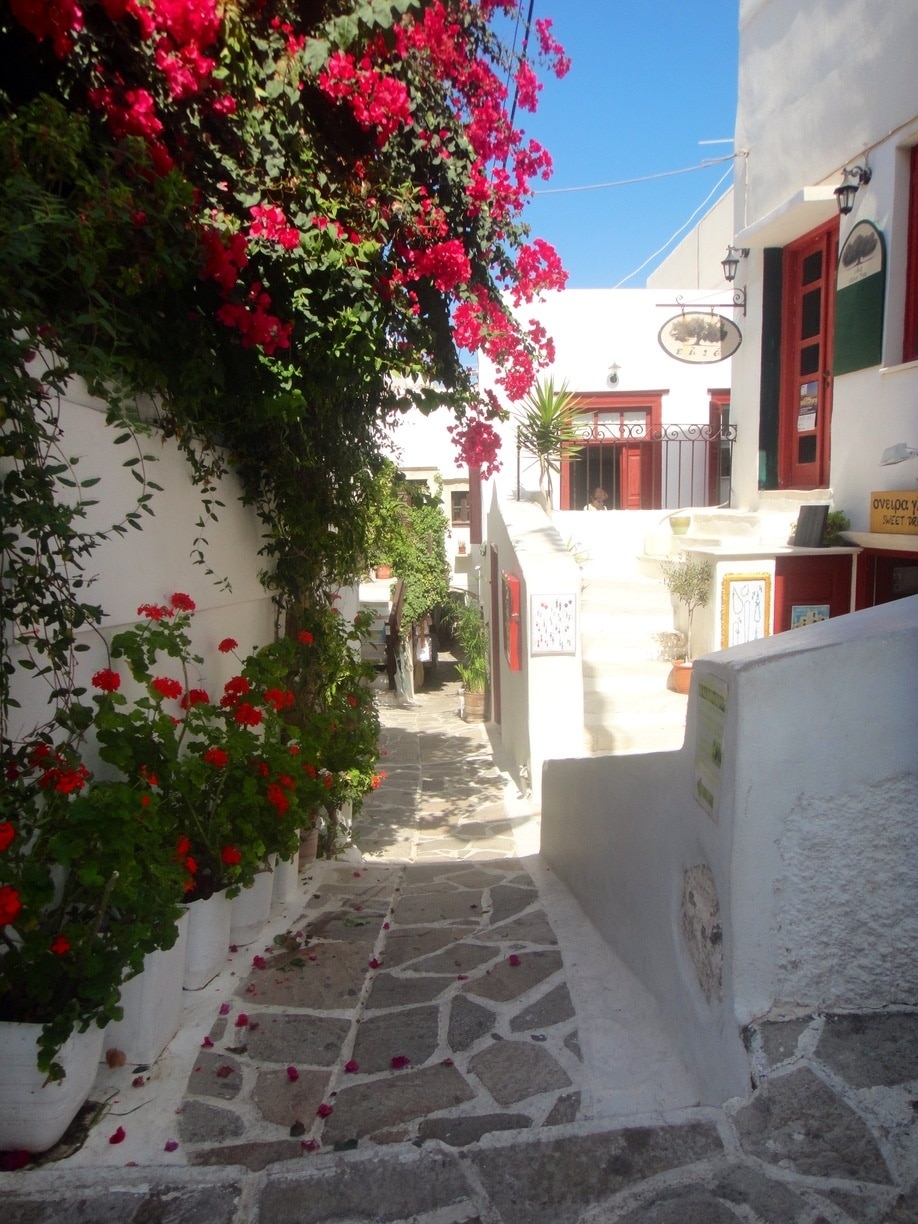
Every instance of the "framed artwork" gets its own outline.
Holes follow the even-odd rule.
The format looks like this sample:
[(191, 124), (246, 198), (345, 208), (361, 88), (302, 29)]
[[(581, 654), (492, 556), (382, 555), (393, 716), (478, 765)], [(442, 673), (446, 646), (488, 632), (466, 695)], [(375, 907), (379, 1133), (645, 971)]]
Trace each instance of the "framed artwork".
[(724, 575), (722, 585), (722, 647), (724, 648), (763, 638), (771, 633), (771, 601), (772, 575), (768, 573), (751, 573), (747, 574)]
[(830, 615), (830, 604), (813, 604), (811, 605), (791, 605), (791, 628), (795, 628), (829, 619)]
[(533, 594), (530, 598), (530, 654), (535, 655), (576, 655), (576, 596), (572, 593), (539, 595)]

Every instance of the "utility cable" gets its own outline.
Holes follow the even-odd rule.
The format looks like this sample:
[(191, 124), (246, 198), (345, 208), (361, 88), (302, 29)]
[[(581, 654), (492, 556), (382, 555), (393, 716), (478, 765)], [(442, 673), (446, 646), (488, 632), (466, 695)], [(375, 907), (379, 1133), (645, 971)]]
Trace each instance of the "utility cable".
[(664, 244), (632, 272), (617, 283), (613, 288), (619, 288), (638, 273), (660, 254), (665, 251), (678, 236), (689, 227), (695, 218), (705, 207), (731, 173), (732, 169), (728, 168), (701, 203), (681, 226), (668, 238)]
[(646, 182), (687, 173), (732, 161), (745, 154), (736, 152), (720, 158), (707, 159), (695, 165), (679, 169), (628, 179), (611, 182), (579, 186), (538, 189), (534, 190), (532, 194), (536, 196), (587, 191), (618, 187)]

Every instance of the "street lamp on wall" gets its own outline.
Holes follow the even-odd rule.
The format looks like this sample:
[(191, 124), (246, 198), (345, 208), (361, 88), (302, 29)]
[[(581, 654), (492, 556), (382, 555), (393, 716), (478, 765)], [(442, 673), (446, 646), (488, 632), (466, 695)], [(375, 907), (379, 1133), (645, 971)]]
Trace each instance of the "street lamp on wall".
[(740, 259), (748, 257), (749, 253), (749, 248), (736, 248), (731, 245), (727, 247), (727, 253), (725, 257), (721, 262), (725, 279), (729, 283), (733, 283), (736, 277), (739, 265)]
[(841, 185), (835, 189), (835, 193), (839, 214), (845, 216), (853, 211), (855, 197), (860, 185), (867, 185), (871, 181), (872, 173), (867, 165), (844, 168), (842, 172), (843, 180)]

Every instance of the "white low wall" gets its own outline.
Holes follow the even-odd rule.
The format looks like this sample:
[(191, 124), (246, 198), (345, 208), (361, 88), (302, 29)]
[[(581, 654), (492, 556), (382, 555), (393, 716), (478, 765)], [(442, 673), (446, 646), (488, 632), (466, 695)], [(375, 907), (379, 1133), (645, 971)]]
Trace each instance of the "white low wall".
[(542, 801), (542, 853), (608, 941), (657, 997), (676, 1040), (715, 1103), (748, 1090), (748, 1068), (739, 1030), (754, 1018), (918, 1003), (913, 951), (918, 944), (918, 684), (918, 596), (716, 653), (696, 662), (684, 748), (676, 753), (550, 761), (545, 766)]
[[(504, 626), (491, 624), (491, 633), (499, 635), (500, 730), (505, 764), (524, 792), (530, 786), (535, 803), (540, 799), (543, 761), (552, 756), (579, 756), (584, 750), (584, 716), (582, 664), (579, 637), (581, 575), (578, 567), (559, 533), (539, 503), (517, 500), (494, 487), (487, 522), (488, 545), (497, 550), (498, 574), (508, 573), (520, 579), (520, 670), (511, 670), (506, 655)], [(535, 595), (571, 597), (574, 601), (575, 633), (572, 653), (545, 654), (532, 653), (531, 600)], [(491, 604), (489, 562), (481, 562), (481, 603), (489, 615)], [(497, 604), (501, 607), (501, 590), (497, 591)]]

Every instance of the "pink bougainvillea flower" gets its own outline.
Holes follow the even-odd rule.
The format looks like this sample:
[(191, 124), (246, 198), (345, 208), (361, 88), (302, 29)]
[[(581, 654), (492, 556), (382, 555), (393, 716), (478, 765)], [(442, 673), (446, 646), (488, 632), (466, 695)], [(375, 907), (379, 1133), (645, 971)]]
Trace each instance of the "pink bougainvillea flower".
[(410, 1064), (410, 1057), (403, 1055), (393, 1056), (390, 1062), (391, 1069), (400, 1069)]
[(357, 1061), (352, 1059), (345, 1064), (344, 1069), (345, 1072), (350, 1074), (359, 1072), (359, 1065)]
[(126, 1137), (126, 1133), (123, 1127), (119, 1126), (109, 1138), (109, 1143), (114, 1145), (123, 1142)]
[(121, 680), (121, 676), (116, 672), (109, 668), (105, 668), (95, 673), (92, 678), (92, 685), (104, 692), (112, 692), (116, 691), (120, 688)]
[(520, 956), (514, 953), (508, 957), (508, 963), (514, 967), (518, 967), (521, 963)]
[(266, 962), (263, 956), (259, 955), (255, 955), (252, 962), (254, 967), (259, 970), (264, 970), (266, 967)]
[(6, 851), (16, 836), (16, 830), (11, 821), (7, 820), (0, 823), (0, 852)]
[(352, 875), (356, 878), (360, 878), (361, 874), (360, 870), (355, 870)]
[(248, 1026), (248, 1015), (245, 1013), (239, 1013), (235, 1021), (235, 1028), (243, 1028)]
[(231, 1009), (230, 1004), (225, 1002), (220, 1005), (219, 1011), (219, 1015), (223, 1016), (228, 1015)]
[(462, 981), (468, 980), (468, 975), (466, 974), (460, 974), (458, 975), (457, 976), (457, 980)]
[(168, 677), (155, 677), (150, 684), (152, 688), (166, 698), (178, 698), (182, 696), (182, 686), (179, 681)]
[(229, 636), (220, 642), (218, 646), (218, 651), (222, 653), (230, 653), (238, 647), (238, 642)]
[(448, 1067), (452, 1067), (454, 1065), (454, 1061), (451, 1057), (447, 1057), (441, 1061), (441, 1065)]
[(180, 611), (194, 612), (196, 608), (195, 602), (185, 593), (177, 592), (172, 595), (170, 602), (172, 607)]
[(378, 958), (374, 957), (371, 957), (368, 963), (371, 969), (378, 969), (381, 963)]
[(333, 1112), (333, 1106), (326, 1102), (322, 1102), (318, 1107), (316, 1111), (317, 1116), (324, 1119), (330, 1116)]
[(301, 1147), (308, 1152), (315, 1152), (320, 1146), (317, 1140), (313, 1138), (301, 1140)]
[(224, 864), (228, 866), (238, 865), (241, 861), (241, 853), (237, 847), (230, 845), (224, 847), (221, 851), (221, 859)]
[(202, 1048), (214, 1048), (214, 1043), (212, 1039), (211, 1039), (209, 1035), (205, 1035), (201, 1044)]
[(221, 1065), (216, 1071), (215, 1073), (217, 1077), (223, 1079), (227, 1078), (233, 1074), (233, 1068), (228, 1065)]
[(145, 1076), (141, 1075), (137, 1075), (132, 1081), (132, 1087), (138, 1088), (144, 1086), (146, 1082)]
[(54, 955), (63, 956), (71, 950), (71, 945), (69, 940), (63, 935), (58, 935), (53, 941), (50, 946), (50, 950)]
[(289, 1081), (294, 1082), (298, 1081), (299, 1077), (299, 1070), (294, 1066), (288, 1066), (286, 1069), (286, 1074)]
[(164, 1151), (169, 1152), (173, 1152), (177, 1150), (179, 1146), (178, 1142), (172, 1139), (170, 1139), (165, 1143), (164, 1147)]

